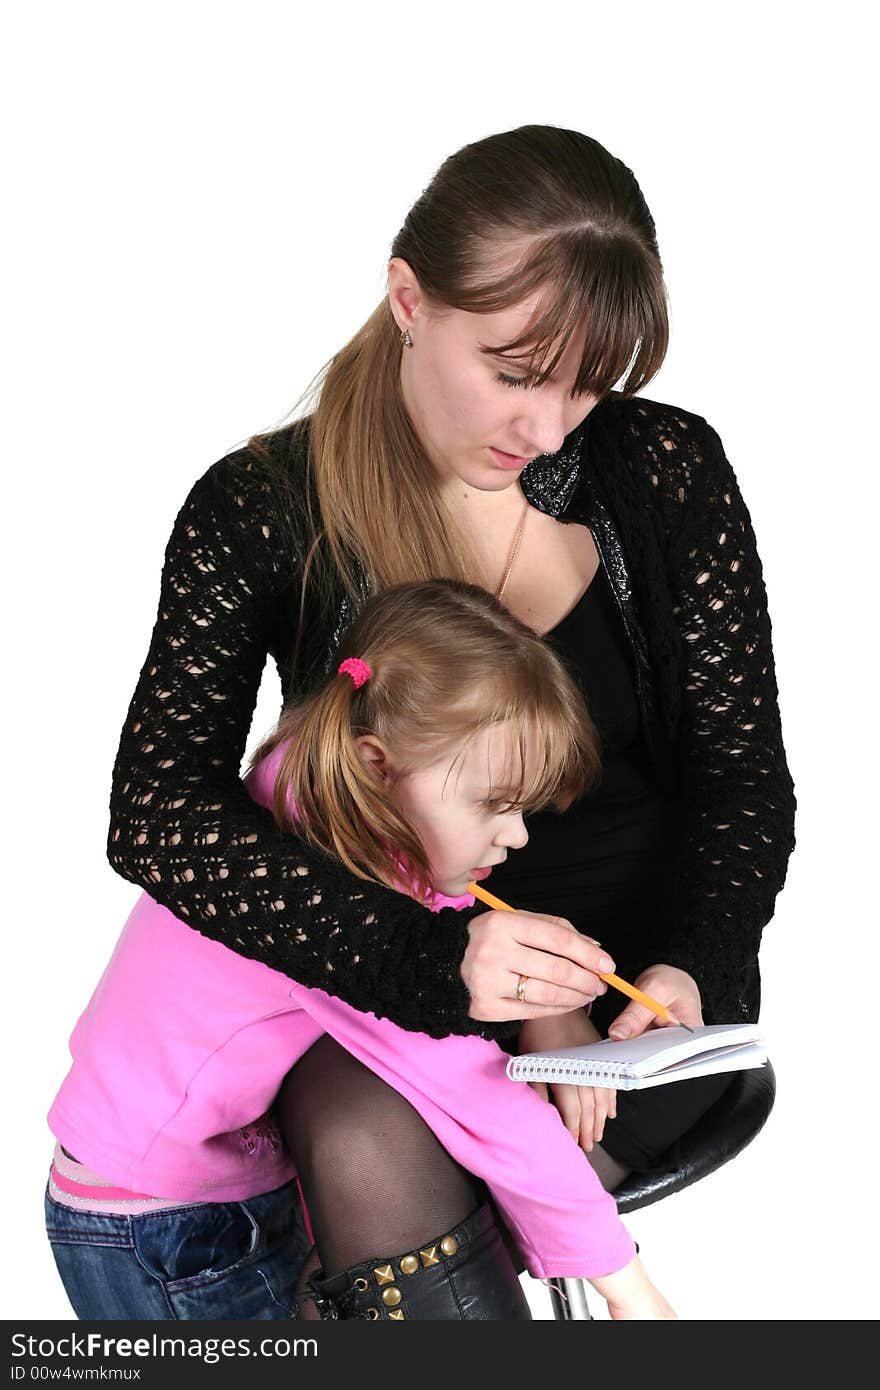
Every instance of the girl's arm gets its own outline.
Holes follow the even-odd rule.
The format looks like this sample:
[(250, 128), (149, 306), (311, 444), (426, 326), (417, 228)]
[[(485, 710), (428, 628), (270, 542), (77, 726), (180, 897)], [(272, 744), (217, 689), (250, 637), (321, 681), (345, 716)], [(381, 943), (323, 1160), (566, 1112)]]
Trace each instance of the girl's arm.
[(447, 909), (436, 915), (405, 896), (358, 879), (275, 827), (271, 813), (253, 802), (239, 776), (266, 656), (290, 646), (280, 637), (298, 620), (298, 563), (279, 500), (268, 477), (240, 453), (216, 463), (195, 483), (178, 515), (166, 550), (157, 620), (123, 728), (113, 774), (107, 850), (111, 866), (192, 927), (241, 955), (260, 960), (305, 984), (320, 985), (357, 1006), (434, 1035), (492, 1030), (468, 1017), (469, 997), (458, 970), (468, 941), (468, 914)]
[[(542, 1099), (553, 1104), (558, 1111), (568, 1132), (586, 1154), (603, 1139), (606, 1120), (617, 1118), (616, 1089), (572, 1084), (533, 1081), (528, 1083)], [(552, 1018), (527, 1020), (522, 1024), (518, 1037), (518, 1054), (568, 1048), (592, 1044), (601, 1040), (601, 1034), (589, 1017), (586, 1010), (574, 1010), (567, 1014)]]
[(795, 796), (783, 745), (766, 593), (751, 519), (716, 431), (693, 415), (689, 442), (678, 451), (687, 456), (675, 474), (681, 523), (665, 557), (685, 665), (680, 719), (680, 760), (683, 821), (659, 919), (651, 925), (652, 959), (685, 970), (697, 982), (707, 1022), (744, 1019), (753, 989), (762, 928), (771, 918), (794, 843)]

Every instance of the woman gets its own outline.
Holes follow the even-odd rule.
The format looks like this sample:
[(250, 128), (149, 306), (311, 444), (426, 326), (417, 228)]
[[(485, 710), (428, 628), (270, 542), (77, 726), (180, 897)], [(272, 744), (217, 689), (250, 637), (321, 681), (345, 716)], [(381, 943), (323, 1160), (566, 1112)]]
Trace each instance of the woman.
[[(635, 396), (660, 369), (667, 343), (666, 300), (653, 222), (632, 173), (592, 139), (557, 127), (528, 126), (468, 145), (444, 163), (392, 242), (387, 297), (325, 371), (313, 413), (216, 463), (191, 489), (169, 540), (157, 624), (123, 732), (114, 773), (108, 853), (114, 868), (195, 927), (233, 949), (415, 1031), (506, 1036), (525, 1018), (516, 1048), (566, 1045), (581, 1036), (584, 1002), (597, 993), (598, 937), (624, 973), (690, 1023), (755, 1019), (759, 1004), (758, 948), (793, 847), (793, 792), (782, 745), (764, 588), (749, 517), (716, 432), (700, 416)], [(605, 743), (602, 790), (564, 814), (532, 817), (529, 845), (508, 864), (494, 866), (490, 887), (520, 912), (431, 913), (369, 881), (339, 874), (283, 835), (240, 786), (239, 769), (266, 654), (276, 659), (285, 696), (296, 696), (326, 673), (350, 617), (372, 588), (446, 575), (481, 584), (563, 653), (583, 687)], [(284, 1119), (326, 1273), (341, 1287), (357, 1262), (432, 1245), (473, 1209), (478, 1193), (398, 1095), (325, 1039), (293, 1069), (283, 1096)], [(652, 1165), (718, 1096), (721, 1078), (623, 1096), (601, 1139), (572, 1110), (578, 1094), (554, 1096), (609, 1189), (630, 1169)], [(601, 1030), (642, 1031), (650, 1019), (606, 994), (592, 1012)], [(492, 1317), (493, 1289), (510, 1274), (483, 1269), (467, 1317)], [(314, 928), (287, 929), (307, 912)]]

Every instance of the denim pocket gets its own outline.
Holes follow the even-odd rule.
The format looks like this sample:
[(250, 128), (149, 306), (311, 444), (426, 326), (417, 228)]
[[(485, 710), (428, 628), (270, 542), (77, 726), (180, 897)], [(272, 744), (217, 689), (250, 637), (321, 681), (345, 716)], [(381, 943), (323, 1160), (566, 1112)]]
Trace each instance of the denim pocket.
[(194, 1281), (211, 1280), (227, 1274), (243, 1265), (255, 1255), (260, 1241), (260, 1228), (245, 1206), (239, 1202), (201, 1204), (131, 1217), (131, 1225), (137, 1259), (147, 1271), (171, 1287), (182, 1287)]
[(292, 1182), (279, 1189), (237, 1202), (196, 1204), (138, 1215), (101, 1215), (64, 1207), (46, 1195), (46, 1223), (56, 1263), (75, 1314), (82, 1319), (289, 1319), (296, 1295), (296, 1281), (310, 1247), (296, 1184)]

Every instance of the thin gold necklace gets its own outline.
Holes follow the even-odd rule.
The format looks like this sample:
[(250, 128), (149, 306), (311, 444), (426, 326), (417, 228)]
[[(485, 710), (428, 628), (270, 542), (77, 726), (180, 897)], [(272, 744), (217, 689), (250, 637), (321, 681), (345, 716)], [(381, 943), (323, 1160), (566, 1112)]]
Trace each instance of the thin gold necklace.
[(508, 558), (503, 578), (495, 596), (500, 600), (504, 592), (518, 553), (524, 531), (529, 506), (528, 499), (526, 498), (521, 516)]

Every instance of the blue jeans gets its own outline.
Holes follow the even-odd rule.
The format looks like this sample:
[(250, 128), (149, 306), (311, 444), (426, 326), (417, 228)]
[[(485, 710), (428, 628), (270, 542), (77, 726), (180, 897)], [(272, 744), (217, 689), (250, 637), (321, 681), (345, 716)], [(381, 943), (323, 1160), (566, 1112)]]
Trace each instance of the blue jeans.
[(304, 1226), (303, 1209), (295, 1179), (273, 1191), (240, 1201), (196, 1204), (137, 1215), (105, 1215), (69, 1209), (45, 1195), (46, 1228), (58, 1269), (74, 1312), (80, 1320), (155, 1320), (290, 1319), (296, 1282), (311, 1245)]

